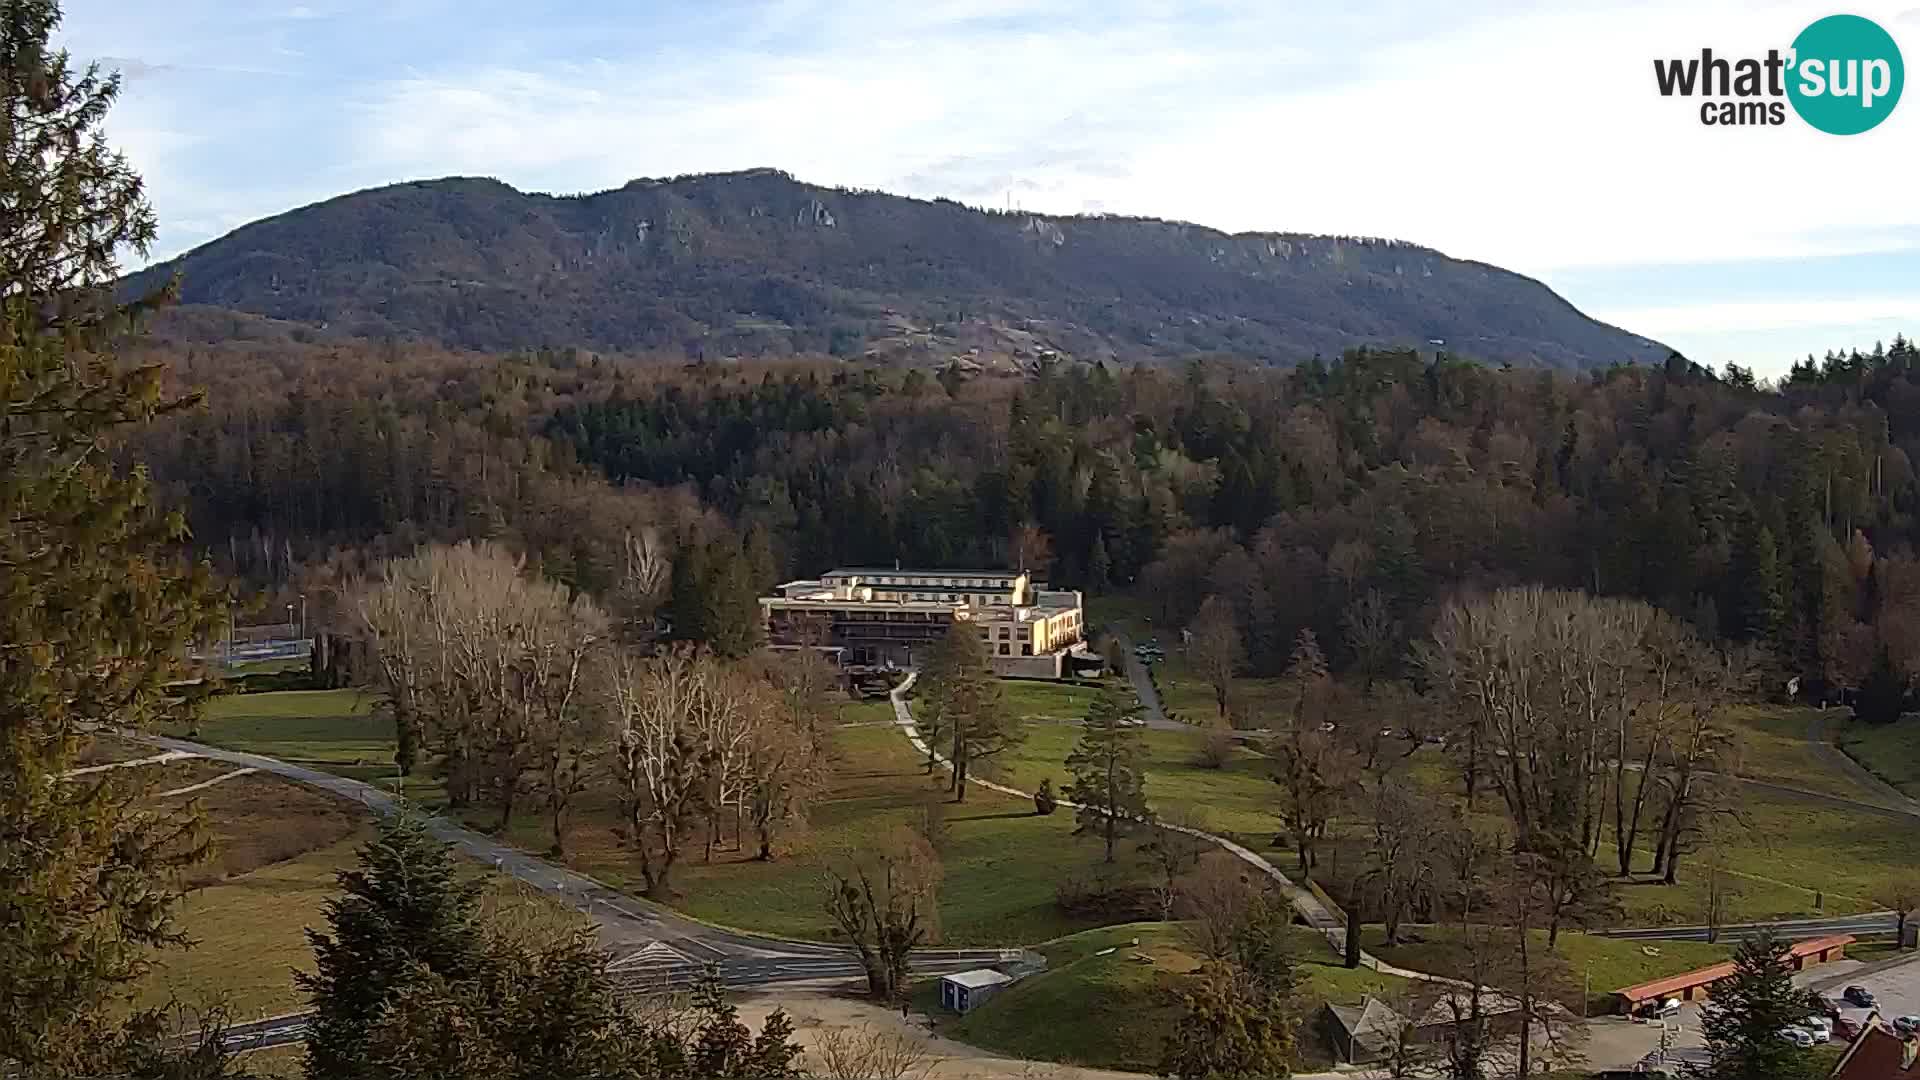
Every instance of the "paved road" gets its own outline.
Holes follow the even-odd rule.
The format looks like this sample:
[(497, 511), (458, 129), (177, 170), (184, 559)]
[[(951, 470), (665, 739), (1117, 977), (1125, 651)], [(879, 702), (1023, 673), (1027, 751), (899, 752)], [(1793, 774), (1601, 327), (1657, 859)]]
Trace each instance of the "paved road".
[[(594, 920), (602, 945), (616, 957), (609, 969), (618, 988), (640, 994), (684, 987), (706, 972), (715, 971), (725, 986), (737, 989), (774, 985), (849, 981), (865, 977), (853, 951), (847, 946), (782, 939), (728, 930), (694, 920), (661, 905), (633, 897), (589, 877), (505, 845), (444, 818), (427, 817), (427, 832), (468, 856), (527, 883)], [(388, 816), (401, 808), (393, 795), (365, 783), (272, 758), (154, 735), (124, 733), (128, 738), (164, 749), (231, 763), (308, 784), (361, 803), (374, 813)], [(951, 972), (1033, 956), (1018, 949), (928, 949), (914, 954), (914, 969), (924, 973)], [(238, 1025), (234, 1030), (248, 1050), (297, 1040), (305, 1027), (301, 1016)]]
[[(1897, 916), (1888, 911), (1820, 919), (1792, 920), (1770, 923), (1755, 923), (1724, 926), (1719, 929), (1719, 939), (1735, 941), (1769, 932), (1784, 940), (1804, 940), (1838, 934), (1893, 934), (1897, 925)], [(1592, 931), (1594, 935), (1629, 940), (1708, 941), (1708, 929), (1703, 926), (1674, 926)]]
[(1146, 726), (1157, 730), (1192, 731), (1193, 726), (1169, 719), (1166, 715), (1162, 703), (1147, 667), (1134, 652), (1134, 644), (1118, 623), (1107, 625), (1107, 632), (1120, 644), (1129, 679), (1144, 710)]

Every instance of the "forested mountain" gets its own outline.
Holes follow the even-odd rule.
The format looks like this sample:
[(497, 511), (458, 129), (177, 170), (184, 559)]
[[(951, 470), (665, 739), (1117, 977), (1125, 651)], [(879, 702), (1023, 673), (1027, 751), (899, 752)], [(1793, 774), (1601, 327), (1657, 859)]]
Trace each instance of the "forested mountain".
[(302, 323), (336, 335), (413, 339), (483, 350), (574, 346), (617, 351), (667, 351), (708, 358), (816, 353), (942, 367), (954, 358), (1004, 370), (1054, 353), (1085, 360), (1175, 358), (1213, 351), (1285, 365), (1367, 344), (1415, 345), (1442, 338), (1453, 353), (1497, 363), (1572, 369), (1665, 359), (1664, 346), (1588, 318), (1537, 281), (1402, 242), (1291, 234), (1226, 234), (1198, 226), (1145, 219), (1005, 214), (872, 192), (818, 188), (771, 170), (631, 182), (619, 189), (577, 198), (523, 193), (497, 181), (457, 178), (402, 184), (347, 195), (254, 223), (134, 278), (142, 289), (177, 271), (183, 278), (188, 330), (208, 328), (190, 310), (205, 305)]
[[(1285, 371), (1240, 362), (1200, 361), (1178, 368), (1045, 365), (1031, 378), (973, 377), (831, 362), (667, 365), (556, 353), (485, 358), (364, 346), (231, 344), (174, 357), (177, 378), (209, 387), (209, 409), (168, 422), (137, 447), (167, 495), (186, 505), (198, 545), (229, 570), (317, 596), (369, 554), (404, 551), (423, 538), (492, 537), (527, 552), (546, 574), (649, 615), (661, 604), (700, 603), (700, 587), (744, 592), (839, 564), (1001, 565), (1020, 554), (1063, 586), (1138, 591), (1166, 624), (1184, 624), (1208, 594), (1231, 602), (1255, 671), (1278, 671), (1298, 630), (1313, 628), (1339, 665), (1355, 660), (1348, 629), (1360, 603), (1392, 634), (1391, 657), (1459, 590), (1536, 582), (1644, 598), (1690, 620), (1708, 636), (1761, 644), (1792, 669), (1856, 685), (1881, 652), (1906, 673), (1920, 670), (1920, 351), (1901, 339), (1888, 348), (1803, 364), (1777, 389), (1736, 368), (1721, 376), (1681, 360), (1580, 375), (1501, 369), (1396, 351), (1362, 351)], [(664, 565), (699, 568), (698, 581), (669, 591)], [(653, 567), (635, 594), (634, 568)]]

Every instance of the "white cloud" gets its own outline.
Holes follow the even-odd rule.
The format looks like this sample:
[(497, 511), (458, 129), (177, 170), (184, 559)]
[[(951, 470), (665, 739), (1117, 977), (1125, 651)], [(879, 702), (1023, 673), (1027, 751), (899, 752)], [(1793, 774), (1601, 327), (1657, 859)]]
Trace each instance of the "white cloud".
[(950, 2), (915, 8), (781, 4), (760, 25), (765, 41), (813, 28), (816, 44), (794, 51), (712, 45), (628, 62), (444, 71), (380, 87), (369, 109), (365, 148), (388, 168), (411, 176), (483, 171), (523, 186), (584, 190), (639, 176), (774, 164), (806, 179), (998, 202), (1010, 190), (1030, 208), (1070, 212), (1092, 205), (1237, 229), (1328, 231), (1396, 236), (1523, 270), (1885, 250), (1908, 244), (1920, 210), (1904, 191), (1920, 168), (1920, 104), (1907, 106), (1873, 133), (1845, 140), (1813, 132), (1791, 117), (1785, 127), (1717, 130), (1699, 125), (1696, 106), (1654, 92), (1650, 61), (1712, 47), (1736, 55), (1782, 45), (1825, 8), (1819, 4), (1563, 7), (1485, 19), (1437, 37), (1344, 56), (1317, 47), (1301, 17), (1264, 8), (1236, 10), (1204, 33), (1153, 16), (1150, 4), (1097, 27), (1032, 22), (1060, 5), (998, 0), (984, 14), (1029, 22), (981, 24), (981, 7)]

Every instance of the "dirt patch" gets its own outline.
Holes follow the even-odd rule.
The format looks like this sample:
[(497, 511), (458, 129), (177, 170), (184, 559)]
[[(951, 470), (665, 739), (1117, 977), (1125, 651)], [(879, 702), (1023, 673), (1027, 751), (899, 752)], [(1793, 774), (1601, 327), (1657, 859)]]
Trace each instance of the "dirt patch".
[(75, 762), (75, 767), (84, 767), (152, 757), (158, 751), (144, 744), (135, 743), (110, 734), (95, 734), (88, 737)]
[[(189, 800), (199, 805), (215, 837), (214, 861), (195, 870), (191, 883), (201, 885), (233, 877), (331, 845), (353, 834), (364, 819), (359, 807), (324, 792), (264, 773), (243, 775), (170, 802)], [(212, 775), (234, 772), (235, 767), (222, 764)]]
[(796, 1037), (803, 1046), (811, 1048), (824, 1032), (839, 1028), (871, 1028), (905, 1035), (924, 1044), (931, 1066), (923, 1075), (934, 1080), (1139, 1080), (1144, 1075), (997, 1057), (980, 1049), (934, 1035), (929, 1017), (916, 1013), (904, 1018), (899, 1011), (882, 1008), (862, 999), (816, 991), (779, 991), (749, 996), (739, 1006), (742, 1019), (757, 1028), (775, 1008), (784, 1009), (797, 1026)]

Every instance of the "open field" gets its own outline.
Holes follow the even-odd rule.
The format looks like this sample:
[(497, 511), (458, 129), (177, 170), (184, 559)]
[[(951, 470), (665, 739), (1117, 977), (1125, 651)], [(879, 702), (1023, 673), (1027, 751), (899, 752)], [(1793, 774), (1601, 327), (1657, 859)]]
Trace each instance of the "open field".
[[(1623, 941), (1563, 931), (1551, 954), (1563, 961), (1570, 986), (1561, 1003), (1577, 1011), (1590, 978), (1591, 996), (1587, 998), (1589, 1008), (1596, 1015), (1609, 1011), (1609, 995), (1615, 990), (1717, 964), (1731, 957), (1732, 949), (1724, 944), (1661, 941), (1653, 942)], [(1464, 969), (1456, 929), (1445, 926), (1402, 927), (1403, 942), (1391, 947), (1383, 946), (1384, 930), (1369, 927), (1362, 936), (1366, 949), (1395, 965), (1421, 971), (1459, 971)], [(1530, 937), (1537, 956), (1548, 956), (1546, 931), (1534, 931)]]
[[(1879, 801), (1879, 793), (1850, 774), (1833, 767), (1807, 739), (1809, 724), (1820, 711), (1806, 708), (1744, 707), (1732, 710), (1732, 719), (1742, 731), (1740, 776), (1849, 799)], [(1849, 734), (1865, 725), (1856, 725), (1848, 721), (1839, 721)], [(1916, 748), (1920, 748), (1920, 738), (1916, 738)]]
[[(265, 755), (391, 788), (395, 779), (393, 721), (374, 712), (377, 696), (363, 689), (273, 692), (222, 696), (210, 701), (195, 738), (213, 745)], [(405, 779), (403, 793), (427, 806), (444, 802), (443, 786), (433, 778), (417, 774)]]
[[(291, 981), (294, 970), (311, 970), (311, 951), (305, 929), (324, 925), (324, 904), (337, 894), (335, 874), (354, 865), (356, 847), (371, 832), (363, 824), (350, 836), (194, 891), (179, 906), (177, 923), (194, 944), (188, 949), (160, 953), (155, 967), (140, 984), (137, 1006), (160, 1006), (173, 997), (191, 1006), (223, 999), (238, 1022), (302, 1009), (306, 1003)], [(518, 882), (475, 866), (470, 871), (489, 880), (483, 911), (507, 925), (536, 928), (584, 926), (583, 918)]]
[[(823, 905), (827, 866), (850, 851), (869, 850), (893, 829), (914, 827), (931, 805), (944, 821), (946, 837), (941, 850), (945, 884), (940, 891), (939, 916), (942, 943), (993, 945), (1029, 943), (1085, 928), (1092, 921), (1065, 915), (1055, 904), (1055, 887), (1071, 874), (1090, 878), (1100, 871), (1098, 851), (1073, 840), (1071, 814), (1036, 816), (1031, 802), (973, 788), (963, 804), (950, 803), (943, 776), (928, 778), (916, 753), (897, 731), (885, 726), (841, 728), (835, 736), (839, 754), (827, 793), (816, 805), (807, 835), (792, 838), (792, 849), (770, 863), (754, 861), (751, 850), (731, 851), (731, 831), (707, 862), (702, 838), (696, 838), (673, 871), (676, 906), (696, 917), (730, 927), (821, 940), (832, 935)], [(637, 892), (643, 886), (637, 862), (612, 831), (618, 814), (606, 792), (585, 796), (568, 842), (566, 863), (615, 886)], [(517, 819), (506, 839), (530, 850), (545, 851), (551, 840), (545, 820), (532, 812)], [(1123, 877), (1145, 873), (1130, 857), (1115, 869)], [(470, 820), (491, 825), (491, 815), (481, 810)]]
[[(720, 845), (710, 864), (697, 844), (675, 869), (676, 902), (695, 916), (746, 929), (817, 938), (829, 933), (819, 898), (825, 863), (841, 850), (870, 845), (887, 830), (917, 822), (926, 806), (947, 803), (944, 784), (924, 776), (918, 756), (892, 727), (886, 701), (845, 703), (836, 739), (841, 755), (807, 835), (790, 837), (790, 851), (766, 865)], [(1920, 857), (1920, 839), (1904, 820), (1758, 789), (1746, 790), (1748, 830), (1731, 845), (1726, 863), (1739, 883), (1730, 918), (1738, 921), (1870, 910), (1874, 884)], [(1097, 841), (1073, 837), (1070, 812), (1038, 819), (1029, 802), (974, 788), (965, 803), (945, 810), (950, 836), (941, 906), (945, 938), (958, 945), (1039, 941), (1089, 925), (1056, 910), (1053, 891), (1063, 879), (1101, 874)], [(373, 780), (391, 776), (391, 734), (384, 720), (369, 714), (370, 696), (348, 690), (247, 695), (218, 699), (202, 726), (201, 738), (224, 745), (317, 764), (331, 771)], [(1262, 756), (1241, 746), (1222, 770), (1197, 765), (1198, 734), (1144, 730), (1150, 803), (1168, 817), (1196, 816), (1210, 828), (1240, 837), (1291, 873), (1292, 854), (1272, 846), (1277, 796)], [(1025, 745), (981, 764), (980, 774), (1028, 791), (1050, 776), (1058, 789), (1091, 691), (1078, 687), (1009, 681), (1008, 699), (1030, 722)], [(1803, 712), (1755, 710), (1746, 715), (1750, 771), (1786, 777), (1808, 790), (1842, 793), (1855, 782), (1805, 747)], [(618, 887), (639, 890), (638, 868), (613, 831), (618, 814), (608, 793), (583, 796), (569, 836), (569, 863)], [(1627, 884), (1617, 888), (1624, 925), (1702, 923), (1706, 912), (1698, 854), (1683, 859), (1679, 886)], [(1337, 819), (1315, 875), (1339, 896), (1365, 863), (1364, 823)], [(1438, 751), (1427, 749), (1397, 764), (1395, 775), (1453, 803), (1458, 801), (1459, 781)], [(507, 838), (528, 850), (546, 852), (552, 840), (537, 805), (528, 804)], [(430, 777), (410, 778), (407, 791), (429, 807), (441, 804), (441, 789)], [(1130, 843), (1112, 877), (1136, 881), (1146, 873)], [(1502, 817), (1490, 794), (1476, 808), (1490, 824)], [(477, 810), (468, 821), (491, 827), (492, 814)]]
[[(1165, 1037), (1180, 1014), (1170, 995), (1181, 977), (1199, 966), (1180, 924), (1147, 922), (1097, 929), (1056, 940), (1038, 947), (1049, 959), (1049, 970), (1014, 985), (964, 1016), (956, 1017), (939, 1010), (937, 981), (919, 986), (915, 997), (926, 1011), (939, 1018), (940, 1034), (1011, 1056), (1105, 1068), (1154, 1071)], [(1303, 1019), (1297, 1067), (1320, 1067), (1328, 1060), (1313, 1018), (1325, 1003), (1358, 1003), (1364, 995), (1387, 995), (1404, 980), (1341, 967), (1315, 932), (1296, 927), (1291, 932), (1301, 978), (1298, 999)]]
[(1907, 716), (1891, 724), (1872, 724), (1860, 721), (1837, 721), (1839, 743), (1844, 750), (1873, 773), (1910, 797), (1920, 798), (1920, 717)]
[[(1267, 759), (1243, 747), (1236, 747), (1224, 769), (1208, 769), (1197, 764), (1202, 738), (1199, 734), (1141, 729), (1137, 732), (1145, 752), (1145, 771), (1149, 805), (1159, 814), (1173, 821), (1184, 817), (1211, 830), (1256, 839), (1262, 847), (1278, 827), (1272, 807), (1278, 790), (1270, 778)], [(1038, 722), (1028, 725), (1024, 744), (992, 759), (980, 774), (1027, 791), (1036, 788), (1043, 778), (1052, 778), (1057, 792), (1070, 782), (1063, 763), (1080, 736), (1079, 724)]]

